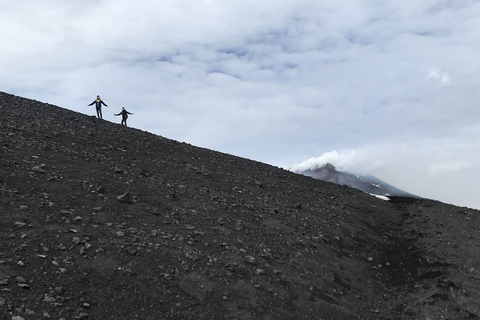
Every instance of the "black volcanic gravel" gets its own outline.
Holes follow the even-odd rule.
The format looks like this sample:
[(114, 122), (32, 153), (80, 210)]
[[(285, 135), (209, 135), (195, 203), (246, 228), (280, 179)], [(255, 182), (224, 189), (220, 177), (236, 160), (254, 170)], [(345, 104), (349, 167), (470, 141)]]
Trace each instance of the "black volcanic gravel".
[(396, 198), (386, 202), (356, 190), (313, 179), (265, 164), (197, 147), (43, 103), (0, 92), (0, 319), (272, 319), (480, 319), (480, 218), (478, 210), (457, 207), (426, 199)]

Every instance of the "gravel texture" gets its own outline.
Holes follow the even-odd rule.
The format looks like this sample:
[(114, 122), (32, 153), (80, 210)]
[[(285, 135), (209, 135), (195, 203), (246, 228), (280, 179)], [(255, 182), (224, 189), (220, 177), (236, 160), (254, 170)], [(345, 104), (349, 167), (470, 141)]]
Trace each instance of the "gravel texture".
[(265, 164), (197, 147), (43, 103), (0, 92), (0, 319), (272, 319), (480, 319), (480, 218), (478, 210), (457, 207), (426, 199), (393, 198), (389, 203), (353, 189), (317, 180)]

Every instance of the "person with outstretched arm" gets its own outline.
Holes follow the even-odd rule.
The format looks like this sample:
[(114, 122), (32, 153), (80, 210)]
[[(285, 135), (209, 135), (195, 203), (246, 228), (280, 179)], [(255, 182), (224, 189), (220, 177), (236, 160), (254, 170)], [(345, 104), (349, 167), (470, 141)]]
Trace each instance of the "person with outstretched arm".
[(101, 106), (102, 104), (107, 107), (109, 106), (107, 105), (101, 100), (99, 95), (97, 95), (96, 101), (95, 99), (91, 104), (87, 105), (90, 106), (94, 104), (95, 104), (96, 108), (97, 116), (98, 118), (103, 119), (102, 116)]
[(127, 123), (126, 123), (128, 116), (128, 114), (132, 115), (134, 114), (129, 112), (123, 107), (122, 106), (122, 111), (118, 114), (113, 114), (116, 116), (122, 115), (122, 119), (121, 124), (127, 126)]

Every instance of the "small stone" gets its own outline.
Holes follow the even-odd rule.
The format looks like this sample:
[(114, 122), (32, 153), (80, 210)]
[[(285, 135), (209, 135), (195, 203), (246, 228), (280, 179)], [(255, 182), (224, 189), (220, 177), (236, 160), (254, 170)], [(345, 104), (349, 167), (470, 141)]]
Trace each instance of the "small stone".
[(245, 256), (245, 258), (247, 261), (248, 262), (252, 264), (255, 263), (255, 258), (251, 256)]
[(256, 274), (259, 275), (263, 274), (266, 272), (262, 269), (256, 269)]
[(117, 200), (122, 203), (126, 203), (130, 204), (134, 203), (132, 201), (132, 195), (128, 192), (125, 193), (125, 194), (117, 196)]
[(31, 170), (34, 172), (41, 173), (43, 173), (47, 172), (41, 167), (43, 166), (34, 166)]
[(139, 175), (142, 176), (147, 177), (151, 177), (152, 175), (149, 171), (145, 170), (142, 170)]

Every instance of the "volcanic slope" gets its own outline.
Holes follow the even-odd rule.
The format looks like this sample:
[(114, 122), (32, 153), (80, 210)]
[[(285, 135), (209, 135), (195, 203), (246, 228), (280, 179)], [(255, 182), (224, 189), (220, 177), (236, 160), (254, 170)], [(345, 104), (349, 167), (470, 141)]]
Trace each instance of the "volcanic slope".
[(321, 181), (258, 162), (201, 148), (36, 101), (0, 93), (0, 277), (0, 319), (328, 319), (478, 319), (480, 315), (480, 235), (479, 211), (424, 199), (394, 198), (389, 203), (356, 190)]

